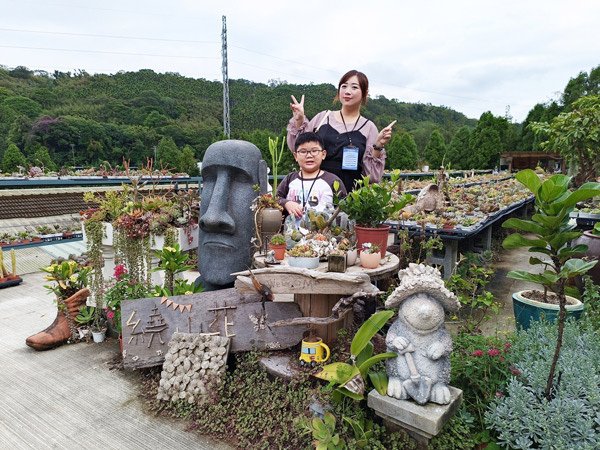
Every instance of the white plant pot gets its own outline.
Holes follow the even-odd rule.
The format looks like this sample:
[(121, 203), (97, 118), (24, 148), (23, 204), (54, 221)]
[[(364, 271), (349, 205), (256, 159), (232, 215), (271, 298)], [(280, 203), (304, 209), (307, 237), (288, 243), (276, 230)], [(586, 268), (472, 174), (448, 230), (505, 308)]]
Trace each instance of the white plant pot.
[(348, 267), (352, 266), (356, 264), (357, 256), (357, 249), (353, 249), (346, 252), (346, 263)]
[[(198, 225), (193, 225), (189, 227), (187, 231), (183, 228), (176, 228), (177, 232), (175, 243), (179, 244), (180, 250), (185, 251), (199, 247), (198, 246), (199, 234), (199, 229)], [(165, 245), (165, 235), (152, 235), (152, 241), (151, 248), (155, 250), (161, 250)], [(191, 237), (191, 242), (189, 242), (188, 235)]]
[(288, 256), (287, 261), (289, 266), (294, 267), (312, 269), (318, 268), (319, 264), (319, 257), (298, 257)]
[(106, 333), (106, 330), (102, 330), (100, 331), (92, 331), (92, 332), (93, 341), (96, 343), (100, 343), (104, 342)]

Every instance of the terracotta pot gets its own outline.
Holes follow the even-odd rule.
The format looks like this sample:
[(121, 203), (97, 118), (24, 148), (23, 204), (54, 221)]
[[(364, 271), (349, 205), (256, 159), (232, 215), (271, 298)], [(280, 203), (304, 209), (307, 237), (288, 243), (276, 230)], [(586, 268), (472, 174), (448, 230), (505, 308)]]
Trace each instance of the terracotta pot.
[(264, 233), (276, 233), (280, 230), (282, 222), (283, 217), (282, 213), (279, 209), (273, 208), (265, 208), (261, 210), (260, 215), (258, 222), (260, 224), (261, 232)]
[(357, 239), (357, 248), (361, 249), (363, 243), (369, 242), (378, 245), (380, 249), (382, 259), (386, 254), (388, 238), (390, 227), (389, 225), (381, 225), (377, 228), (371, 228), (355, 226), (355, 231)]
[(361, 252), (360, 257), (360, 263), (362, 267), (369, 269), (373, 269), (378, 267), (381, 260), (381, 256), (380, 253), (369, 253)]
[(590, 231), (584, 231), (583, 235), (579, 238), (573, 242), (573, 245), (583, 244), (588, 246), (588, 250), (584, 255), (588, 257), (591, 261), (595, 260), (599, 262), (590, 270), (587, 273), (593, 280), (595, 284), (600, 284), (600, 236), (595, 235)]
[(286, 244), (273, 244), (269, 243), (269, 249), (273, 250), (275, 253), (274, 258), (275, 256), (275, 259), (280, 261), (284, 259), (285, 255), (286, 248)]

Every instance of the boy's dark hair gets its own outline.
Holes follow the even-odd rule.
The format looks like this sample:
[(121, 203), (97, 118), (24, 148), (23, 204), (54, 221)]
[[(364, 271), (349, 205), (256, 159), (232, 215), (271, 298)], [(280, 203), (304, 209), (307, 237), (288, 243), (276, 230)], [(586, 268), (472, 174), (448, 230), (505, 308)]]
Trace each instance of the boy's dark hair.
[(320, 145), (321, 149), (325, 149), (324, 143), (321, 137), (317, 133), (313, 132), (304, 132), (296, 138), (294, 151), (297, 151), (300, 145), (304, 144), (308, 142), (315, 142)]

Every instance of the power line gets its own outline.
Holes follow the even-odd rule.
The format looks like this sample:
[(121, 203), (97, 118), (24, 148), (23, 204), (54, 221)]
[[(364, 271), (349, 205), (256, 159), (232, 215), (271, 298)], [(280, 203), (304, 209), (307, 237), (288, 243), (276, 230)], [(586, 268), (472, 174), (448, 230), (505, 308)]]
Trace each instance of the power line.
[(17, 46), (3, 45), (0, 44), (0, 48), (25, 49), (51, 51), (57, 51), (81, 53), (108, 54), (132, 56), (143, 56), (156, 57), (173, 58), (196, 59), (207, 59), (218, 60), (218, 57), (199, 56), (179, 55), (157, 54), (126, 52), (103, 51), (97, 50), (82, 50), (58, 48), (40, 47)]
[(184, 40), (185, 39), (167, 39), (161, 38), (141, 37), (135, 36), (115, 35), (80, 33), (34, 30), (19, 29), (7, 28), (0, 28), (0, 31), (39, 34), (41, 34), (71, 36), (82, 37), (94, 37), (116, 39), (118, 39), (152, 41), (171, 42), (186, 43), (209, 44), (217, 44), (219, 43), (216, 41)]

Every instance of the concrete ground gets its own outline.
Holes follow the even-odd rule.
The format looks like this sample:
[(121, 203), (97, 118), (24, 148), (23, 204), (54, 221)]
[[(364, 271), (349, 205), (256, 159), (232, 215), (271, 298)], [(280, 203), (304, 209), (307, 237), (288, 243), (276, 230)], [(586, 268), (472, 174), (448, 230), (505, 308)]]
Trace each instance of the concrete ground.
[(492, 314), (490, 320), (485, 321), (480, 327), (484, 335), (491, 335), (507, 333), (515, 330), (515, 321), (513, 312), (512, 297), (512, 293), (528, 289), (539, 289), (539, 286), (533, 283), (507, 278), (507, 273), (512, 270), (531, 270), (531, 266), (529, 263), (530, 254), (526, 248), (499, 251), (499, 259), (495, 261), (493, 266), (495, 270), (494, 276), (486, 288), (489, 291), (493, 294), (495, 299), (501, 305), (499, 313), (495, 315)]
[(0, 449), (70, 449), (77, 448), (100, 449), (225, 449), (229, 447), (183, 429), (183, 423), (155, 417), (145, 412), (139, 394), (136, 374), (110, 369), (119, 351), (117, 340), (109, 340), (101, 344), (85, 343), (63, 346), (46, 352), (37, 352), (25, 345), (26, 338), (51, 324), (57, 314), (52, 298), (44, 288), (43, 273), (24, 274), (22, 285), (0, 290), (0, 427)]

